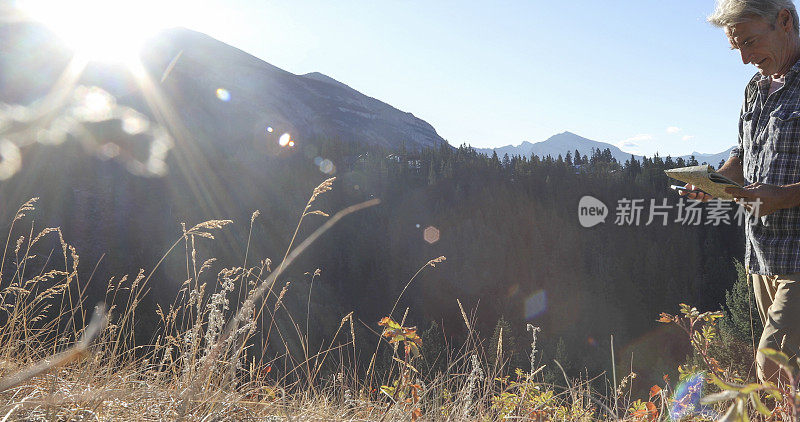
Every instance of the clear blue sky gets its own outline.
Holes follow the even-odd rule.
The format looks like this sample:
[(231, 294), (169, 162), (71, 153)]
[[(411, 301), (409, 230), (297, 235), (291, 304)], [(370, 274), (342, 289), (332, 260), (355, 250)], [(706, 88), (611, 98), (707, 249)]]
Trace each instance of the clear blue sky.
[(591, 139), (617, 144), (628, 152), (682, 155), (695, 151), (710, 153), (724, 150), (736, 143), (737, 120), (745, 84), (756, 69), (742, 64), (737, 51), (731, 51), (722, 31), (704, 22), (714, 5), (713, 0), (628, 0), (554, 2), (530, 0), (484, 2), (440, 0), (342, 0), (336, 1), (284, 0), (212, 0), (194, 3), (203, 12), (187, 12), (178, 24), (198, 29), (295, 74), (320, 71), (358, 90), (426, 120), (451, 144), (468, 143), (479, 148), (540, 141), (565, 129)]

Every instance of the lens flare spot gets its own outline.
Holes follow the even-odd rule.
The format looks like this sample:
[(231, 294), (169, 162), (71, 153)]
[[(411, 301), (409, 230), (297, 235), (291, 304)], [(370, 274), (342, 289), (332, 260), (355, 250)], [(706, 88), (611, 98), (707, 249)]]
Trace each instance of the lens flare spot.
[(440, 233), (439, 229), (433, 226), (427, 226), (423, 232), (423, 237), (426, 242), (430, 244), (433, 244), (439, 241), (440, 237)]
[(288, 133), (283, 133), (285, 134), (281, 135), (278, 142), (281, 147), (285, 147), (286, 146), (291, 142), (291, 135)]
[(75, 88), (75, 106), (72, 110), (72, 115), (78, 120), (90, 122), (97, 122), (112, 119), (112, 109), (115, 105), (115, 99), (108, 92), (96, 87), (82, 87)]
[(266, 129), (267, 132), (269, 133), (273, 133), (274, 129), (270, 126), (269, 125)]
[(163, 160), (151, 157), (151, 159), (147, 161), (146, 167), (151, 176), (162, 176), (166, 175), (167, 171), (167, 165)]
[(322, 157), (317, 156), (317, 157), (314, 158), (314, 164), (319, 167), (324, 160)]
[(288, 146), (290, 147), (294, 147), (295, 145), (294, 141), (289, 140), (291, 141), (288, 142)]
[(216, 97), (220, 100), (224, 102), (229, 102), (231, 98), (231, 95), (229, 91), (224, 88), (218, 88), (216, 91)]
[(319, 167), (319, 168), (321, 172), (329, 175), (334, 173), (336, 169), (335, 170), (335, 166), (332, 161), (328, 159), (325, 159), (320, 162)]
[(415, 228), (419, 228), (422, 226), (419, 224), (414, 225), (417, 227)]
[(117, 157), (120, 152), (120, 148), (117, 144), (108, 142), (102, 145), (99, 149), (99, 154), (100, 158), (105, 160)]
[(132, 110), (125, 110), (121, 119), (121, 126), (123, 131), (130, 135), (136, 135), (145, 132), (149, 127), (149, 121), (139, 113)]
[(707, 406), (700, 406), (700, 400), (702, 391), (705, 381), (705, 373), (699, 372), (687, 378), (676, 387), (672, 402), (670, 409), (670, 415), (673, 420), (680, 420), (685, 417), (692, 415), (702, 415), (710, 418), (715, 421), (719, 415), (711, 408)]
[(531, 320), (543, 314), (547, 309), (547, 298), (546, 291), (542, 290), (538, 290), (526, 299), (525, 304), (525, 315), (527, 320)]
[(21, 167), (21, 154), (19, 149), (13, 142), (6, 140), (0, 140), (0, 180), (4, 180), (8, 179), (18, 172)]
[(67, 139), (67, 135), (74, 123), (72, 122), (70, 118), (62, 116), (62, 117), (57, 118), (51, 123), (49, 128), (42, 128), (37, 131), (36, 138), (38, 143), (50, 145), (58, 145), (63, 143)]

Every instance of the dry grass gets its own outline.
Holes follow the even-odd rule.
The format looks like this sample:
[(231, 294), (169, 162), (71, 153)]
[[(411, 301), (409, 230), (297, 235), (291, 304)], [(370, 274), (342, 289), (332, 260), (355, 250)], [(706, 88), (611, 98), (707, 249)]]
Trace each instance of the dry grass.
[[(512, 374), (501, 343), (486, 348), (499, 357), (490, 366), (483, 341), (473, 329), (475, 322), (459, 304), (469, 334), (460, 350), (445, 350), (446, 373), (420, 373), (415, 344), (424, 343), (413, 327), (403, 327), (408, 311), (392, 330), (386, 318), (384, 333), (374, 331), (377, 345), (366, 371), (358, 366), (353, 313), (346, 314), (323, 348), (313, 352), (300, 325), (288, 313), (294, 333), (280, 332), (273, 320), (286, 289), (277, 294), (272, 290), (280, 275), (306, 247), (342, 217), (374, 203), (361, 204), (336, 214), (295, 248), (295, 237), (275, 270), (267, 258), (250, 267), (246, 256), (241, 267), (222, 268), (213, 276), (214, 258), (201, 260), (194, 246), (197, 237), (209, 238), (232, 222), (225, 220), (208, 221), (184, 230), (167, 254), (184, 245), (187, 258), (187, 277), (171, 307), (156, 310), (160, 323), (150, 345), (137, 345), (132, 331), (139, 312), (153, 312), (138, 308), (158, 263), (150, 272), (108, 281), (106, 292), (107, 311), (101, 306), (90, 319), (94, 304), (84, 303), (89, 282), (78, 280), (79, 256), (57, 228), (17, 230), (35, 206), (35, 198), (21, 207), (11, 224), (0, 269), (0, 322), (0, 420), (197, 420), (345, 420), (352, 421), (405, 420), (457, 421), (466, 420), (644, 420), (626, 408), (631, 400), (616, 410), (608, 407), (615, 401), (601, 396), (591, 389), (592, 379), (566, 380), (567, 388), (544, 384), (536, 357), (536, 328), (532, 327), (531, 371)], [(253, 353), (254, 334), (264, 315), (268, 322), (262, 329), (281, 338), (288, 350), (288, 335), (301, 346), (301, 358)], [(301, 215), (300, 223), (309, 214), (328, 216), (320, 211), (309, 211), (315, 199), (332, 188), (332, 178), (319, 185)], [(426, 269), (444, 261), (443, 256), (426, 262), (402, 290)], [(390, 370), (379, 373), (375, 366), (388, 355)], [(48, 240), (61, 252), (37, 256), (48, 249)], [(287, 364), (286, 370), (272, 370), (280, 361)], [(275, 307), (265, 305), (271, 296)], [(253, 213), (251, 228), (259, 212)]]

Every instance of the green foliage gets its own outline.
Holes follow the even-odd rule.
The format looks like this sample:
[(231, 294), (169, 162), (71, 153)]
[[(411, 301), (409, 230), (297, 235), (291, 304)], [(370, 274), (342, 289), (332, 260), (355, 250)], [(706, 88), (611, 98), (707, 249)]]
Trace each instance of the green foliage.
[[(709, 405), (730, 402), (723, 416), (717, 420), (725, 422), (749, 422), (751, 410), (756, 412), (766, 418), (771, 418), (779, 409), (783, 411), (779, 416), (782, 421), (791, 414), (791, 420), (796, 420), (800, 406), (800, 397), (797, 390), (797, 382), (800, 378), (800, 359), (791, 359), (783, 352), (767, 348), (758, 350), (770, 360), (778, 365), (786, 378), (787, 382), (776, 385), (769, 381), (757, 382), (746, 382), (729, 368), (723, 368), (716, 359), (712, 357), (712, 345), (716, 339), (716, 320), (722, 317), (722, 312), (700, 312), (695, 308), (685, 304), (680, 304), (681, 315), (673, 315), (662, 313), (659, 322), (672, 323), (682, 328), (688, 336), (693, 349), (701, 356), (708, 374), (708, 379), (719, 391), (705, 396), (700, 400), (700, 404)], [(775, 410), (771, 410), (763, 401), (766, 396), (772, 399), (776, 405)], [(687, 369), (679, 368), (682, 375), (697, 372), (698, 368)], [(777, 404), (784, 403), (783, 409)]]
[(406, 356), (411, 355), (416, 358), (420, 356), (419, 348), (422, 344), (422, 339), (418, 336), (416, 327), (404, 327), (395, 321), (390, 317), (384, 317), (378, 324), (384, 327), (384, 330), (381, 336), (388, 338), (389, 344), (398, 343), (402, 343), (406, 354)]
[[(712, 404), (722, 402), (732, 401), (725, 414), (719, 421), (732, 422), (750, 422), (749, 415), (748, 400), (757, 412), (766, 417), (770, 417), (772, 413), (762, 401), (762, 395), (767, 395), (779, 402), (782, 398), (780, 390), (770, 383), (755, 383), (743, 384), (726, 381), (716, 375), (712, 374), (711, 381), (722, 391), (707, 396), (700, 400), (702, 404)], [(770, 350), (764, 349), (764, 352), (775, 352)]]
[(414, 378), (414, 374), (419, 374), (418, 370), (411, 364), (414, 359), (421, 356), (419, 349), (422, 344), (422, 338), (418, 336), (416, 327), (404, 327), (389, 317), (383, 317), (378, 324), (385, 328), (381, 336), (388, 339), (390, 344), (402, 344), (404, 348), (404, 357), (403, 361), (393, 356), (393, 360), (400, 364), (399, 377), (389, 385), (382, 385), (379, 390), (391, 400), (389, 408), (399, 404), (410, 414), (414, 422), (423, 414), (418, 404), (420, 400), (419, 394), (422, 389), (421, 384)]
[(748, 280), (745, 268), (740, 261), (734, 259), (734, 263), (737, 274), (737, 278), (731, 289), (726, 291), (725, 296), (725, 306), (722, 307), (726, 317), (721, 321), (720, 326), (721, 331), (732, 336), (737, 339), (748, 343), (763, 330), (763, 326), (760, 320), (756, 306), (752, 288)]
[(574, 401), (570, 403), (566, 400), (558, 397), (552, 388), (547, 388), (542, 384), (535, 382), (532, 376), (517, 369), (515, 373), (515, 379), (511, 380), (510, 376), (495, 379), (503, 387), (500, 393), (491, 398), (492, 408), (497, 412), (498, 420), (517, 418), (539, 420), (553, 420), (592, 421), (597, 409), (593, 406), (586, 406), (580, 401)]
[(726, 299), (725, 304), (722, 308), (725, 316), (719, 323), (719, 340), (712, 349), (712, 355), (716, 357), (722, 366), (727, 368), (739, 378), (744, 379), (750, 374), (754, 376), (752, 357), (763, 326), (760, 320), (753, 295), (752, 287), (748, 281), (745, 269), (740, 261), (735, 260), (734, 264), (737, 271), (737, 278), (732, 287), (725, 294)]
[(662, 323), (671, 323), (676, 325), (682, 329), (688, 336), (691, 345), (694, 350), (699, 353), (708, 369), (712, 374), (727, 375), (727, 371), (721, 367), (717, 359), (712, 356), (711, 349), (717, 337), (718, 329), (716, 325), (717, 320), (724, 316), (721, 311), (711, 311), (701, 312), (695, 307), (682, 303), (679, 305), (680, 311), (680, 315), (673, 315), (661, 313), (658, 321)]

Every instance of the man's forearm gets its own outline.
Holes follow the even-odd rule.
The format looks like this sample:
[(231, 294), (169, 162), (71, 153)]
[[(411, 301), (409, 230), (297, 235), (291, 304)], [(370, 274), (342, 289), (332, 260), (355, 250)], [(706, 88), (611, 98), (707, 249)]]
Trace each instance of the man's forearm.
[(800, 183), (796, 183), (794, 184), (786, 185), (782, 186), (784, 193), (782, 197), (782, 202), (780, 205), (780, 209), (791, 208), (800, 206)]
[(743, 175), (743, 167), (741, 158), (737, 157), (730, 157), (717, 172), (730, 179), (744, 186), (745, 181)]
[[(773, 185), (761, 183), (754, 183), (742, 192), (750, 192), (750, 195), (743, 194), (742, 197), (751, 199), (758, 198), (763, 202), (763, 206), (768, 210), (765, 215), (780, 209), (792, 208), (800, 205), (800, 182), (792, 184), (784, 185)], [(726, 161), (723, 165), (717, 172), (743, 185), (745, 184), (743, 173), (743, 167), (741, 158), (733, 157)]]

